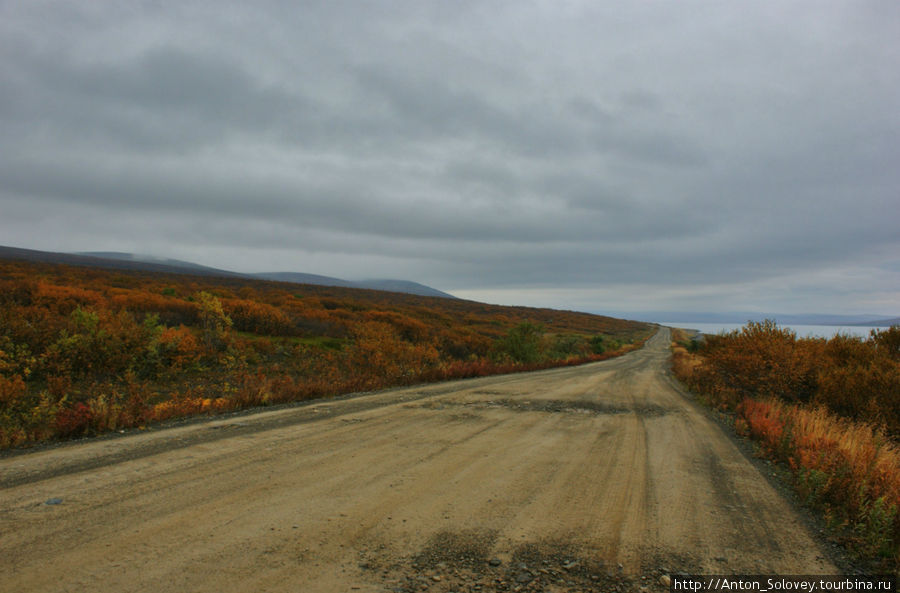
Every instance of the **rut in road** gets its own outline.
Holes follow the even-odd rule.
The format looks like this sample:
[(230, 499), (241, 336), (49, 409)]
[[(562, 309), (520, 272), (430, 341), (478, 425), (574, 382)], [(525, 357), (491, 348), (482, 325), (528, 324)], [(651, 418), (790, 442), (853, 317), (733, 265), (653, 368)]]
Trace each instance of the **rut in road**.
[(667, 372), (669, 332), (662, 328), (643, 349), (617, 359), (576, 367), (407, 388), (111, 440), (91, 442), (0, 459), (0, 591), (124, 590), (129, 591), (559, 591), (655, 588), (662, 572), (821, 574), (837, 573), (797, 515), (714, 423), (676, 387)]

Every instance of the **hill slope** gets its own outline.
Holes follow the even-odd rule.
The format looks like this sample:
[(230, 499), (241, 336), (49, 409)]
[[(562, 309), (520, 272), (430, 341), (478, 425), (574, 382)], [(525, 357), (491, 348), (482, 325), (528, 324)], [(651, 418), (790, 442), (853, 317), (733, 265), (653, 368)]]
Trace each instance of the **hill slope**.
[(53, 438), (80, 436), (177, 417), (430, 381), (573, 364), (609, 356), (647, 337), (654, 326), (585, 313), (489, 305), (470, 301), (357, 288), (312, 285), (223, 276), (98, 267), (86, 256), (70, 256), (77, 265), (0, 258), (0, 399), (8, 405), (0, 411), (0, 448)]
[(101, 268), (127, 270), (226, 277), (236, 277), (328, 286), (349, 287), (449, 298), (457, 298), (449, 294), (412, 281), (388, 279), (377, 279), (357, 281), (350, 281), (322, 275), (293, 272), (279, 272), (247, 274), (205, 266), (187, 261), (121, 252), (87, 252), (71, 253), (49, 252), (4, 246), (0, 246), (0, 258), (37, 262), (62, 264)]

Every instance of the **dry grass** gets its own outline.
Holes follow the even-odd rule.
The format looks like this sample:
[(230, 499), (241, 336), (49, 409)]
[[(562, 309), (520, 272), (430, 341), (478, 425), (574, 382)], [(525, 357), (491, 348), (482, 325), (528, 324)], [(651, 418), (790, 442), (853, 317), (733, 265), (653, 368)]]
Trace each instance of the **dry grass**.
[(867, 558), (895, 562), (895, 567), (900, 566), (900, 551), (897, 546), (900, 536), (900, 448), (873, 425), (839, 418), (821, 407), (805, 408), (774, 400), (759, 401), (747, 399), (738, 407), (737, 428), (759, 441), (761, 454), (773, 459), (787, 463), (793, 473), (797, 490), (810, 506), (821, 509), (856, 551)]
[[(735, 430), (757, 441), (759, 455), (785, 464), (791, 471), (797, 492), (809, 506), (823, 513), (835, 533), (852, 550), (881, 569), (900, 570), (900, 446), (887, 431), (896, 409), (879, 413), (879, 406), (890, 406), (898, 394), (880, 386), (891, 386), (896, 368), (896, 347), (885, 348), (885, 337), (893, 337), (895, 329), (868, 342), (838, 336), (832, 341), (798, 340), (783, 330), (767, 326), (757, 326), (714, 339), (697, 354), (690, 354), (681, 344), (673, 344), (672, 368), (675, 375), (702, 399), (715, 407), (735, 413)], [(866, 377), (866, 372), (880, 380), (856, 381), (874, 387), (867, 393), (861, 388), (841, 398), (833, 377), (851, 375)], [(846, 408), (848, 417), (834, 411)]]

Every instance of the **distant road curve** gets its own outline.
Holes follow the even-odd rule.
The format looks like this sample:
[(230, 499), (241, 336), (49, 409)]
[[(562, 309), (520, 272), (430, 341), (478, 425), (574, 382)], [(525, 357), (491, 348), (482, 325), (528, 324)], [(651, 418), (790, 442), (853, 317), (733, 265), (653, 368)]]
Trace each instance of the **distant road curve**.
[(0, 459), (0, 591), (103, 591), (194, 592), (330, 591), (603, 590), (614, 584), (661, 591), (660, 576), (671, 572), (813, 574), (838, 573), (792, 509), (713, 421), (678, 389), (667, 373), (669, 330), (661, 329), (642, 349), (617, 359), (575, 367), (406, 388), (108, 440), (99, 440)]

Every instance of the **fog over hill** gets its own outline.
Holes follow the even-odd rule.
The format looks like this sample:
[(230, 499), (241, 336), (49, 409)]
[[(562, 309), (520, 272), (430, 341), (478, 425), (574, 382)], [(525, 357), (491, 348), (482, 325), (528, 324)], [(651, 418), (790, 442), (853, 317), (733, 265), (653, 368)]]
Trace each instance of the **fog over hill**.
[[(322, 275), (297, 272), (242, 273), (200, 265), (189, 261), (123, 252), (111, 252), (97, 251), (74, 253), (57, 253), (4, 246), (0, 246), (0, 257), (12, 259), (118, 269), (143, 270), (155, 272), (248, 278), (305, 284), (376, 290), (446, 298), (459, 298), (453, 295), (414, 281), (394, 279), (370, 279), (355, 281)], [(760, 321), (772, 318), (780, 324), (793, 325), (826, 325), (849, 326), (853, 325), (883, 327), (900, 324), (900, 317), (885, 313), (846, 315), (823, 313), (799, 314), (764, 313), (747, 311), (721, 312), (674, 311), (598, 310), (587, 307), (581, 310), (597, 314), (650, 322), (710, 323), (743, 324), (749, 321)], [(565, 306), (550, 306), (561, 310)]]
[(116, 269), (139, 270), (168, 273), (192, 274), (208, 276), (236, 277), (328, 286), (344, 287), (377, 290), (446, 298), (457, 298), (452, 295), (419, 283), (405, 280), (389, 279), (375, 279), (356, 281), (350, 281), (321, 275), (292, 272), (258, 273), (248, 274), (205, 266), (183, 260), (122, 252), (109, 252), (97, 251), (74, 253), (49, 252), (4, 246), (0, 246), (0, 257), (10, 259)]

